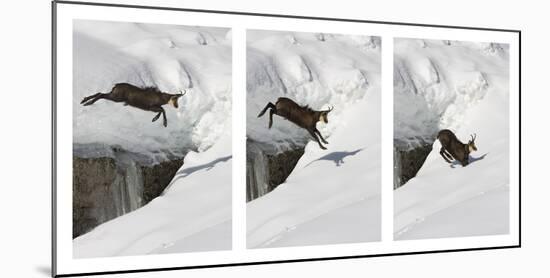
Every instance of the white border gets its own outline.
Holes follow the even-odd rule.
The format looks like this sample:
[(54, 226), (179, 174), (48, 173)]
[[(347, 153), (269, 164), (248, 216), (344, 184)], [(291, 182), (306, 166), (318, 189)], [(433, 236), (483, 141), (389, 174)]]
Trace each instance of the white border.
[[(518, 34), (510, 32), (484, 31), (459, 29), (315, 20), (159, 10), (65, 4), (57, 3), (57, 135), (57, 215), (56, 239), (57, 245), (56, 269), (58, 275), (64, 274), (130, 270), (255, 262), (369, 255), (518, 245), (519, 215), (519, 95)], [(80, 19), (226, 27), (233, 29), (233, 150), (233, 250), (229, 251), (80, 259), (72, 259), (72, 81), (72, 19)], [(245, 112), (246, 64), (245, 37), (246, 29), (256, 29), (370, 35), (382, 36), (382, 164), (382, 242), (315, 246), (247, 250), (245, 246), (246, 239), (245, 186)], [(510, 44), (510, 182), (510, 235), (403, 241), (393, 241), (392, 157), (393, 93), (392, 67), (393, 47), (392, 42), (394, 37), (408, 37), (473, 41), (501, 42)]]

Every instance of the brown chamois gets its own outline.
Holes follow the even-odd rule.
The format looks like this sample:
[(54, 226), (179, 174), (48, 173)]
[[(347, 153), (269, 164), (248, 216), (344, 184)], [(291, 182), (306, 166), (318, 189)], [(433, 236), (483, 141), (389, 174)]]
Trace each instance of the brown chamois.
[(447, 129), (443, 129), (438, 133), (437, 138), (441, 144), (440, 154), (448, 163), (452, 163), (450, 160), (454, 159), (460, 162), (464, 166), (469, 165), (469, 156), (470, 152), (477, 151), (477, 148), (475, 144), (476, 135), (471, 135), (471, 139), (467, 144), (463, 144), (456, 136), (453, 132)]
[(152, 122), (156, 121), (162, 113), (163, 117), (163, 125), (167, 127), (167, 121), (165, 111), (162, 105), (171, 104), (174, 108), (178, 108), (178, 98), (184, 95), (186, 93), (170, 94), (162, 92), (157, 87), (150, 87), (140, 88), (127, 83), (117, 83), (108, 94), (100, 93), (85, 97), (81, 102), (84, 106), (93, 105), (98, 99), (104, 99), (116, 102), (124, 102), (125, 107), (127, 105), (147, 111), (157, 112), (158, 113), (152, 120)]
[(317, 111), (312, 109), (307, 106), (301, 106), (289, 98), (280, 97), (275, 104), (269, 102), (259, 114), (258, 117), (263, 116), (267, 109), (270, 109), (269, 120), (269, 128), (271, 128), (273, 120), (272, 118), (274, 114), (282, 117), (292, 122), (298, 126), (307, 130), (319, 145), (321, 149), (327, 149), (320, 143), (328, 144), (316, 127), (317, 122), (322, 121), (328, 124), (328, 113), (332, 111), (333, 107), (327, 110)]

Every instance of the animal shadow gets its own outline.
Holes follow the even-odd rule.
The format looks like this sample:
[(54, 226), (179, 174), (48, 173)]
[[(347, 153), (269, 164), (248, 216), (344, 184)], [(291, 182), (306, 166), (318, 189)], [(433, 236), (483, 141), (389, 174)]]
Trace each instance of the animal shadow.
[(337, 167), (341, 166), (344, 162), (344, 158), (348, 157), (349, 156), (353, 156), (364, 149), (365, 148), (361, 148), (354, 151), (348, 152), (349, 151), (344, 151), (332, 152), (317, 159), (313, 161), (306, 165), (306, 167), (315, 162), (318, 161), (324, 160), (333, 161)]
[[(478, 157), (475, 157), (470, 155), (469, 158), (469, 164), (467, 165), (471, 165), (473, 163), (483, 159), (489, 154), (487, 153), (484, 154)], [(461, 165), (461, 163), (455, 160), (454, 160), (450, 166), (452, 168), (454, 168), (458, 165), (462, 166)]]
[(208, 171), (212, 169), (216, 164), (221, 162), (225, 162), (231, 159), (232, 157), (231, 155), (223, 157), (219, 158), (218, 158), (208, 163), (187, 168), (181, 170), (176, 173), (172, 182), (166, 187), (168, 188), (178, 180), (186, 177), (197, 171), (205, 169)]

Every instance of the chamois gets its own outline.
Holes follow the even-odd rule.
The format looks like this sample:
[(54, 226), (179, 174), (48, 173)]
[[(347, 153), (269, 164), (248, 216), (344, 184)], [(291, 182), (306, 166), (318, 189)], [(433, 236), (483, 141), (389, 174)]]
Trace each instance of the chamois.
[(328, 124), (328, 113), (332, 111), (333, 107), (327, 110), (317, 111), (310, 108), (307, 105), (301, 106), (289, 98), (279, 97), (275, 104), (269, 102), (259, 114), (258, 117), (263, 116), (267, 109), (270, 109), (269, 120), (269, 128), (272, 128), (273, 114), (278, 115), (292, 122), (298, 126), (307, 130), (319, 145), (321, 149), (327, 149), (320, 143), (328, 144), (316, 127), (317, 122), (322, 121)]
[(124, 102), (125, 107), (127, 105), (147, 111), (157, 112), (158, 113), (152, 120), (153, 123), (159, 118), (162, 113), (163, 116), (163, 124), (166, 128), (167, 124), (166, 114), (162, 105), (168, 104), (173, 106), (174, 108), (178, 108), (178, 99), (186, 93), (170, 94), (162, 92), (157, 87), (150, 87), (140, 88), (127, 83), (117, 83), (108, 94), (100, 93), (85, 97), (80, 103), (86, 106), (94, 104), (97, 100), (104, 99), (116, 102)]
[(451, 163), (450, 159), (454, 159), (458, 161), (464, 166), (469, 165), (469, 156), (470, 152), (477, 151), (477, 148), (475, 144), (476, 135), (471, 135), (471, 138), (467, 144), (463, 144), (462, 142), (458, 140), (455, 134), (451, 131), (447, 129), (443, 129), (438, 133), (437, 138), (441, 144), (440, 155), (449, 163)]

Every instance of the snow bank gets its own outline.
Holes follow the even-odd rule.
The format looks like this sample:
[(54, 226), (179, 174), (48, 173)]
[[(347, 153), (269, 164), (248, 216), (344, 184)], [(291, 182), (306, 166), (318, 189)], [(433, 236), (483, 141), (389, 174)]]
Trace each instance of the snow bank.
[[(335, 107), (329, 116), (329, 121), (339, 122), (346, 107), (361, 100), (369, 88), (380, 79), (380, 39), (377, 37), (285, 32), (249, 30), (247, 36), (247, 132), (248, 138), (282, 148), (291, 145), (304, 145), (309, 139), (307, 132), (297, 128), (291, 123), (275, 117), (273, 127), (268, 129), (268, 115), (261, 118), (256, 117), (268, 102), (275, 103), (278, 97), (288, 97), (303, 105), (307, 104), (314, 109), (327, 109), (329, 105)], [(330, 136), (336, 126), (330, 124), (326, 126), (318, 125), (321, 132)]]
[[(509, 91), (508, 83), (509, 67), (508, 45), (462, 42), (447, 42), (407, 39), (395, 39), (395, 61), (396, 67), (394, 79), (395, 93), (395, 136), (399, 139), (435, 134), (439, 129), (448, 128), (454, 131), (463, 143), (469, 139), (470, 134), (477, 133), (476, 145), (479, 151), (471, 154), (470, 165), (463, 167), (456, 163), (451, 165), (445, 162), (439, 153), (441, 146), (438, 140), (434, 142), (432, 151), (416, 176), (394, 192), (394, 235), (396, 239), (436, 238), (442, 237), (504, 234), (509, 232)], [(418, 105), (406, 104), (412, 101)]]
[(271, 192), (247, 204), (247, 247), (254, 248), (372, 241), (380, 239), (380, 45), (378, 38), (320, 34), (253, 31), (248, 33), (247, 72), (248, 76), (247, 135), (255, 140), (281, 146), (310, 140), (305, 133), (291, 123), (275, 115), (272, 130), (267, 129), (267, 117), (256, 119), (257, 114), (268, 101), (274, 102), (280, 96), (286, 96), (318, 109), (329, 104), (335, 106), (327, 125), (318, 124), (318, 128), (328, 141), (327, 150), (321, 150), (316, 142), (311, 141), (306, 145), (304, 154), (286, 181)]
[[(99, 143), (110, 146), (119, 146), (131, 152), (143, 154), (158, 162), (174, 156), (182, 157), (187, 149), (205, 150), (214, 144), (224, 130), (225, 118), (231, 110), (231, 37), (227, 28), (213, 28), (149, 24), (75, 20), (73, 36), (74, 41), (73, 104), (73, 133), (74, 143), (84, 146), (95, 143)], [(168, 127), (163, 127), (160, 121), (151, 123), (154, 113), (103, 100), (86, 107), (79, 104), (83, 97), (99, 92), (108, 93), (116, 83), (126, 82), (139, 86), (155, 86), (164, 92), (175, 93), (180, 90), (187, 89), (187, 94), (180, 99), (180, 108), (166, 107)]]

